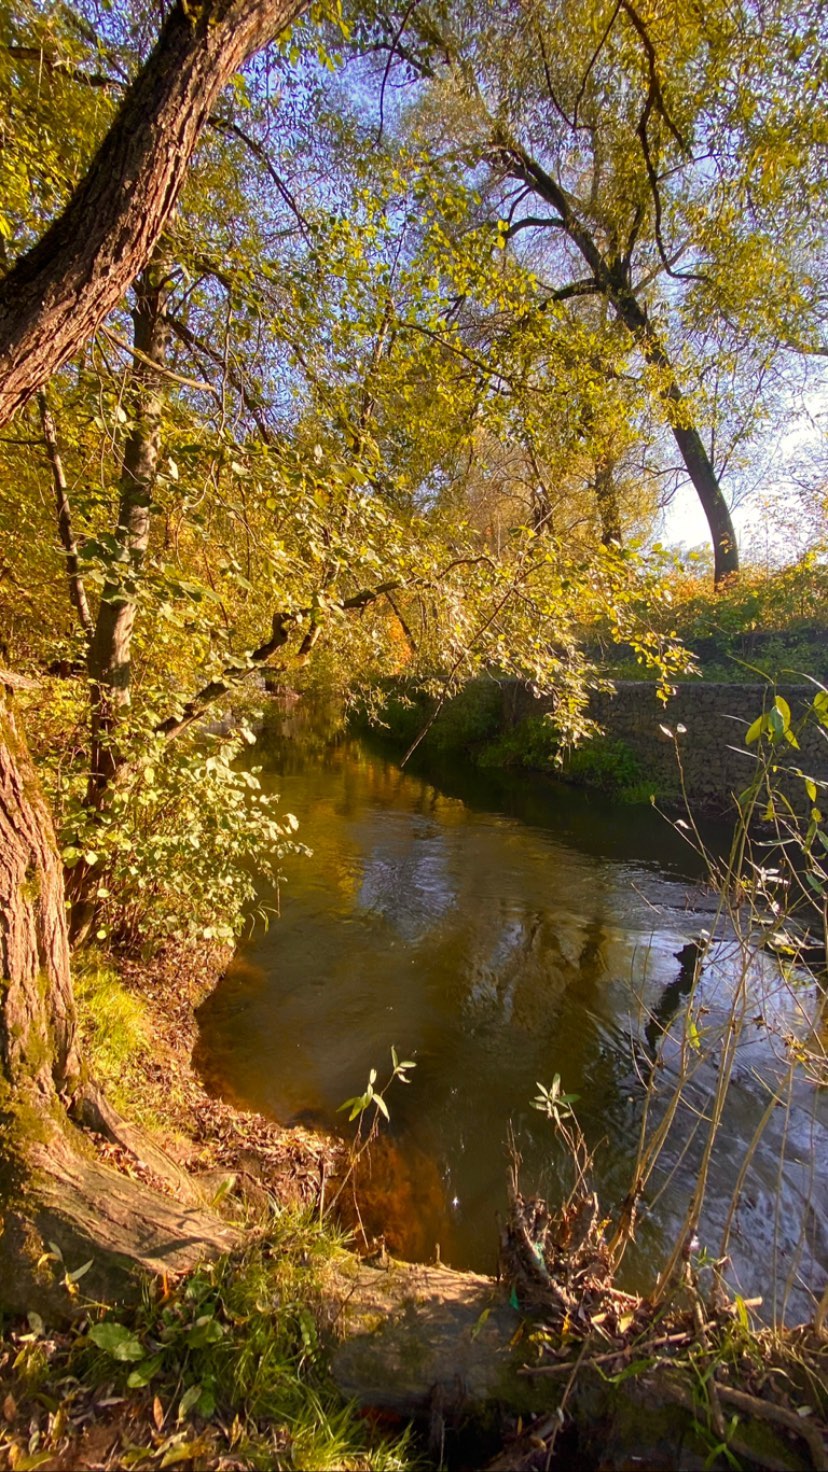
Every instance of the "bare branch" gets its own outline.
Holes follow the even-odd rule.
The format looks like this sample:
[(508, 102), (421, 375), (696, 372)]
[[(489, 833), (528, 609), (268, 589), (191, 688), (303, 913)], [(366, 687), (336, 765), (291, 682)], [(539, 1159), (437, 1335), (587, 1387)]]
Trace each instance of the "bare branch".
[(31, 61), (51, 74), (62, 76), (81, 85), (98, 89), (114, 88), (123, 90), (127, 84), (124, 79), (97, 72), (90, 73), (55, 55), (38, 46), (16, 45), (12, 44), (3, 47), (4, 52), (16, 60)]
[(264, 443), (270, 446), (274, 443), (273, 433), (264, 416), (261, 404), (251, 392), (241, 374), (236, 372), (225, 360), (223, 354), (192, 332), (186, 324), (178, 319), (168, 315), (167, 322), (173, 333), (189, 348), (200, 353), (221, 368), (231, 385), (239, 394), (245, 406), (255, 422)]
[(306, 241), (310, 240), (311, 228), (291, 191), (276, 170), (265, 148), (254, 138), (248, 135), (235, 121), (214, 115), (208, 119), (210, 127), (227, 135), (235, 137), (245, 145), (263, 167), (274, 184), (280, 196), (292, 212)]
[(94, 630), (79, 564), (78, 553), (72, 526), (68, 489), (58, 444), (55, 423), (47, 401), (45, 391), (41, 390), (37, 396), (44, 441), (52, 472), (60, 540), (65, 554), (70, 600), (77, 613), (81, 627), (88, 641)]
[(573, 126), (578, 127), (578, 111), (584, 96), (589, 77), (610, 34), (621, 8), (622, 0), (616, 0), (611, 16), (590, 60), (583, 77), (575, 103), (573, 111)]

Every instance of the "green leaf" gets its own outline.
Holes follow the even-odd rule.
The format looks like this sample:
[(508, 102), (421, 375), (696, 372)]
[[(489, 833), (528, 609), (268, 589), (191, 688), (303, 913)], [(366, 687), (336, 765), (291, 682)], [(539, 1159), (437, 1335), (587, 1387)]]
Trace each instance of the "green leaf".
[(110, 1320), (92, 1326), (89, 1331), (89, 1337), (93, 1343), (116, 1360), (126, 1362), (142, 1360), (145, 1356), (145, 1350), (135, 1335), (122, 1324)]
[(206, 1386), (202, 1391), (196, 1409), (201, 1416), (208, 1418), (213, 1415), (216, 1407), (216, 1399), (213, 1390)]
[(182, 1420), (196, 1405), (200, 1399), (203, 1392), (203, 1387), (199, 1384), (195, 1384), (187, 1389), (181, 1399), (178, 1409), (178, 1421)]
[(376, 1107), (388, 1121), (390, 1117), (388, 1109), (382, 1096), (377, 1093), (374, 1097), (373, 1101)]
[(143, 1388), (149, 1383), (161, 1367), (164, 1356), (160, 1354), (145, 1360), (130, 1372), (127, 1381), (128, 1388)]
[(202, 1348), (219, 1342), (224, 1336), (226, 1332), (225, 1327), (211, 1315), (205, 1315), (198, 1319), (188, 1332), (186, 1342), (192, 1348)]

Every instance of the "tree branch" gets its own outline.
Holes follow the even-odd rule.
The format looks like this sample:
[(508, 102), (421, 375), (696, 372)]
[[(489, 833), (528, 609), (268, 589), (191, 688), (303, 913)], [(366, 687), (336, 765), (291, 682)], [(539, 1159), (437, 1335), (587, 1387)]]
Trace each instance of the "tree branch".
[(93, 625), (79, 563), (77, 548), (73, 533), (67, 483), (59, 450), (55, 424), (44, 391), (39, 391), (37, 398), (44, 441), (52, 472), (60, 540), (65, 554), (70, 600), (76, 611), (82, 629), (88, 641), (92, 636)]
[[(105, 327), (101, 329), (103, 336), (114, 345), (126, 352), (136, 361), (152, 368), (155, 373), (180, 385), (202, 392), (206, 392), (215, 397), (219, 397), (214, 385), (205, 380), (198, 380), (179, 374), (163, 365), (154, 362), (132, 344), (111, 329)], [(168, 325), (173, 326), (168, 318)]]
[(208, 121), (210, 126), (226, 135), (235, 137), (245, 145), (263, 167), (275, 186), (280, 196), (287, 205), (295, 217), (306, 242), (310, 240), (311, 228), (308, 221), (302, 213), (293, 194), (277, 172), (265, 148), (255, 139), (248, 134), (234, 121), (214, 115)]
[(7, 421), (99, 327), (149, 259), (177, 201), (193, 153), (222, 88), (241, 64), (293, 21), (303, 8), (304, 0), (201, 0), (196, 6), (177, 0), (142, 71), (137, 75), (88, 170), (64, 210), (33, 248), (19, 259), (0, 283), (0, 426)]
[[(187, 702), (178, 716), (170, 716), (155, 727), (155, 733), (169, 740), (175, 739), (200, 718), (207, 708), (269, 662), (274, 654), (286, 644), (294, 626), (306, 619), (315, 620), (305, 635), (297, 655), (297, 660), (306, 657), (319, 636), (318, 608), (306, 607), (290, 612), (278, 612), (274, 615), (270, 637), (246, 657), (246, 662), (228, 665), (217, 679), (210, 681)], [(393, 580), (370, 589), (364, 589), (336, 605), (343, 612), (361, 609), (403, 586), (400, 580)]]
[(114, 77), (101, 73), (90, 73), (57, 56), (46, 51), (42, 47), (10, 44), (4, 47), (5, 52), (14, 59), (34, 62), (41, 68), (54, 75), (59, 75), (84, 86), (97, 89), (116, 88), (123, 91), (127, 83), (121, 78)]
[(186, 346), (202, 354), (221, 368), (231, 385), (239, 394), (245, 406), (255, 422), (264, 443), (270, 446), (274, 443), (274, 436), (264, 416), (261, 405), (248, 389), (242, 376), (229, 366), (220, 352), (191, 331), (187, 325), (178, 319), (168, 315), (167, 322), (171, 330)]

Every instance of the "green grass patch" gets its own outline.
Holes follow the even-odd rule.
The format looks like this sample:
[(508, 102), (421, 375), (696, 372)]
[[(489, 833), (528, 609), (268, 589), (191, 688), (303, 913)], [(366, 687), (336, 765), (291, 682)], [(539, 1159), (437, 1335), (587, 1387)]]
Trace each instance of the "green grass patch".
[(93, 1076), (116, 1107), (148, 1127), (153, 1127), (158, 1123), (146, 1104), (146, 1081), (141, 1065), (152, 1055), (153, 1037), (149, 1010), (146, 1003), (124, 985), (111, 965), (94, 953), (79, 953), (73, 960), (74, 985), (82, 1049)]
[(24, 1362), (39, 1348), (30, 1334), (18, 1367), (17, 1393), (20, 1401), (36, 1381), (40, 1401), (69, 1383), (74, 1388), (59, 1430), (71, 1436), (74, 1410), (81, 1426), (92, 1410), (100, 1415), (117, 1400), (119, 1424), (129, 1427), (129, 1441), (119, 1451), (117, 1465), (128, 1467), (167, 1467), (183, 1461), (203, 1467), (300, 1468), (310, 1472), (371, 1468), (373, 1472), (402, 1472), (417, 1465), (407, 1431), (393, 1437), (382, 1433), (339, 1394), (329, 1370), (331, 1304), (325, 1295), (326, 1270), (343, 1245), (340, 1239), (308, 1213), (287, 1209), (274, 1216), (266, 1232), (239, 1253), (201, 1268), (172, 1287), (155, 1279), (146, 1283), (141, 1303), (132, 1310), (90, 1306), (87, 1318), (70, 1334), (48, 1340), (48, 1359), (39, 1354), (36, 1377), (26, 1374)]

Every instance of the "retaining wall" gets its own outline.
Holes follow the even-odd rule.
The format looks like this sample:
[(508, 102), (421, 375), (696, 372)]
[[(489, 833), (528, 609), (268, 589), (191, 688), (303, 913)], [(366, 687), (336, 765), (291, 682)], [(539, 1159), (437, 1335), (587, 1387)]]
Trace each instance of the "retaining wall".
[[(743, 792), (752, 778), (756, 749), (744, 746), (746, 729), (772, 700), (767, 684), (682, 683), (665, 706), (657, 700), (654, 685), (644, 682), (618, 681), (614, 693), (594, 693), (590, 703), (590, 714), (602, 727), (609, 738), (623, 741), (636, 755), (647, 775), (667, 794), (679, 786), (675, 742), (660, 729), (663, 725), (675, 732), (679, 724), (687, 729), (678, 737), (688, 796), (707, 807), (728, 807), (731, 794)], [(828, 731), (811, 723), (802, 735), (799, 753), (786, 744), (783, 764), (796, 766), (817, 779), (828, 780)], [(551, 710), (554, 702), (534, 698), (530, 687), (508, 681), (503, 690), (504, 723), (511, 727), (527, 717)], [(793, 725), (798, 723), (814, 699), (815, 687), (808, 685), (777, 687), (790, 706)], [(802, 781), (784, 782), (783, 788), (799, 801), (805, 797)]]

